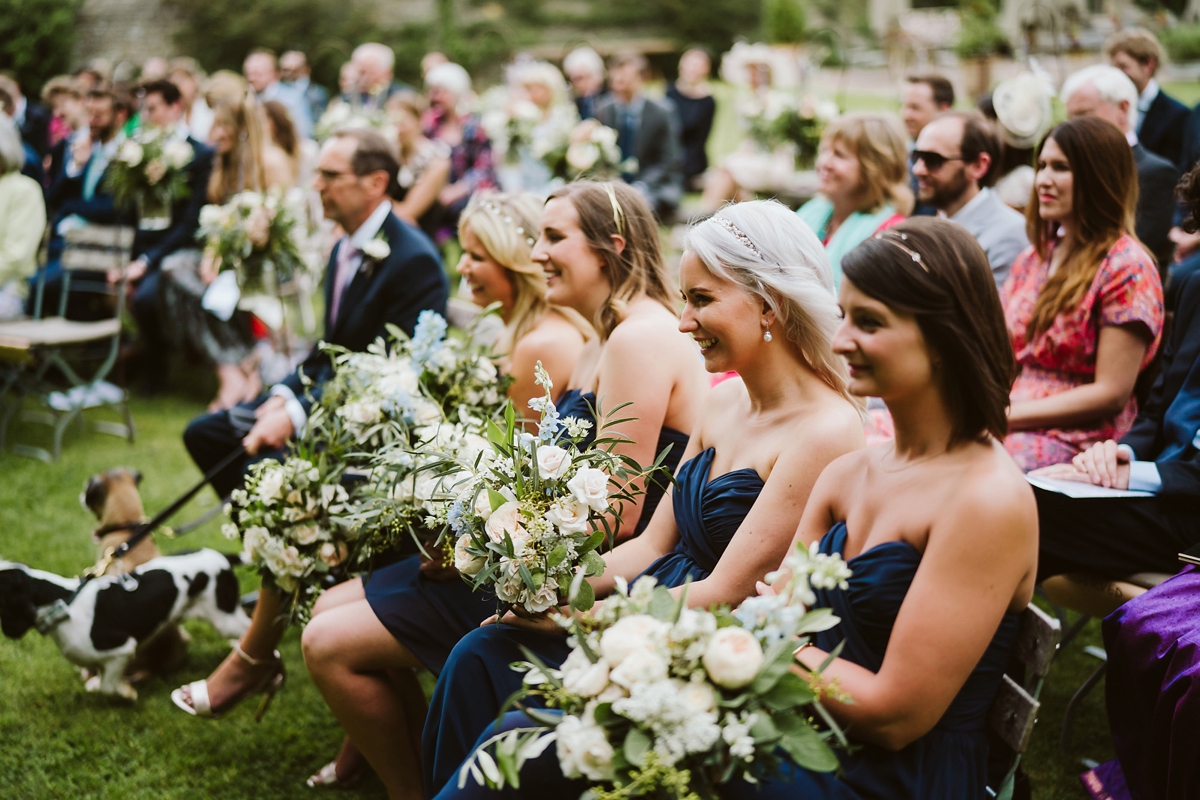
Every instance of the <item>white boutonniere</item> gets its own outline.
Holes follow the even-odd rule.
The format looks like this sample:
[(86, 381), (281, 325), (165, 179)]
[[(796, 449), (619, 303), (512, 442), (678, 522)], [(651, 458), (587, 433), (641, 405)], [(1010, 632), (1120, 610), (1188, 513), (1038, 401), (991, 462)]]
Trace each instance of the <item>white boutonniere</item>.
[(638, 159), (635, 157), (631, 157), (622, 161), (618, 166), (618, 171), (624, 174), (637, 174), (640, 170), (640, 165)]
[(386, 240), (382, 234), (364, 244), (362, 251), (364, 256), (375, 261), (381, 261), (387, 258), (390, 254), (390, 247)]

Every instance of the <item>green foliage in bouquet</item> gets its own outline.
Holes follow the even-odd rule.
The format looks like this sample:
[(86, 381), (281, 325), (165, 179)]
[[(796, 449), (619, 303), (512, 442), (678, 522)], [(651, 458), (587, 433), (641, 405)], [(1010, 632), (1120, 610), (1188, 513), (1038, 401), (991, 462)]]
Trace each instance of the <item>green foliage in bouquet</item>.
[(272, 189), (265, 193), (247, 191), (237, 194), (225, 205), (207, 205), (202, 208), (200, 218), (200, 234), (206, 241), (205, 250), (208, 255), (218, 260), (222, 271), (235, 270), (241, 290), (246, 293), (275, 295), (279, 285), (290, 281), (304, 265), (300, 249), (300, 239), (303, 234), (303, 193)]
[[(820, 703), (824, 692), (849, 702), (834, 686), (822, 685), (820, 674), (839, 652), (836, 647), (817, 671), (810, 671), (796, 663), (793, 653), (811, 634), (834, 627), (839, 621), (829, 609), (807, 610), (815, 598), (810, 588), (845, 589), (851, 572), (841, 559), (800, 548), (786, 561), (786, 581), (769, 576), (778, 593), (746, 600), (736, 611), (722, 606), (709, 611), (686, 607), (687, 587), (678, 599), (651, 578), (640, 578), (631, 589), (620, 579), (615, 593), (594, 610), (560, 622), (571, 631), (573, 649), (560, 669), (551, 669), (526, 649), (527, 661), (511, 666), (525, 675), (522, 688), (504, 705), (521, 707), (537, 725), (508, 731), (485, 742), (465, 763), (457, 779), (461, 788), (470, 779), (492, 787), (519, 786), (522, 765), (554, 743), (564, 777), (589, 780), (588, 800), (615, 800), (634, 797), (705, 798), (718, 796), (715, 787), (736, 778), (754, 781), (781, 770), (781, 752), (802, 768), (820, 772), (834, 771), (839, 765), (831, 743), (849, 746), (839, 726)], [(541, 708), (525, 705), (532, 698)]]
[(172, 203), (189, 196), (190, 188), (185, 168), (194, 158), (193, 148), (185, 140), (167, 137), (158, 128), (143, 128), (120, 145), (106, 172), (106, 184), (117, 206), (130, 209), (137, 207), (143, 217), (153, 213), (169, 213)]

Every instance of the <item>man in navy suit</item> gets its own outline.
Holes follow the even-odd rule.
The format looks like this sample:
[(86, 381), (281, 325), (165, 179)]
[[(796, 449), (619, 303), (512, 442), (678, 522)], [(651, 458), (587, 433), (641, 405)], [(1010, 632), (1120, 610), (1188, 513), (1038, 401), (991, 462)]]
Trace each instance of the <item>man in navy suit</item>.
[[(187, 166), (189, 193), (173, 202), (169, 224), (161, 229), (146, 219), (139, 219), (132, 249), (133, 261), (124, 269), (126, 278), (135, 288), (132, 307), (143, 349), (142, 370), (143, 382), (151, 391), (162, 386), (167, 370), (167, 347), (159, 303), (160, 268), (164, 258), (182, 248), (195, 246), (201, 208), (207, 203), (207, 192), (214, 156), (213, 150), (191, 137), (180, 123), (184, 113), (181, 92), (175, 84), (162, 78), (144, 85), (141, 118), (144, 125), (157, 128), (170, 138), (185, 141), (192, 148), (193, 158)], [(108, 281), (114, 285), (121, 278), (121, 269), (115, 268), (108, 273)]]
[(1110, 39), (1106, 49), (1111, 65), (1121, 70), (1132, 80), (1139, 94), (1137, 105), (1137, 121), (1134, 130), (1142, 144), (1151, 152), (1175, 164), (1179, 163), (1183, 146), (1183, 133), (1189, 114), (1187, 107), (1162, 91), (1154, 76), (1163, 59), (1162, 49), (1156, 37), (1148, 31), (1140, 28), (1132, 28), (1119, 32)]
[[(386, 333), (386, 325), (393, 324), (412, 335), (420, 312), (429, 309), (444, 315), (449, 289), (438, 252), (427, 237), (392, 214), (387, 190), (399, 170), (391, 145), (380, 133), (364, 128), (338, 132), (322, 147), (315, 182), (326, 215), (349, 233), (334, 248), (326, 273), (325, 341), (358, 352)], [(281, 456), (286, 443), (304, 429), (312, 406), (332, 374), (331, 360), (316, 345), (295, 373), (256, 400), (191, 421), (184, 435), (185, 444), (198, 466), (206, 472), (242, 442), (248, 454), (217, 475), (211, 483), (222, 498), (241, 484), (244, 469), (252, 461)]]
[(1151, 496), (1079, 499), (1036, 488), (1041, 533), (1038, 579), (1072, 571), (1116, 579), (1141, 571), (1173, 573), (1179, 569), (1177, 554), (1200, 541), (1200, 275), (1193, 274), (1183, 281), (1172, 334), (1164, 350), (1161, 371), (1131, 430), (1118, 442), (1111, 440), (1099, 443), (1075, 457), (1072, 463), (1043, 468), (1033, 474), (1114, 488), (1147, 491)]
[(0, 88), (11, 96), (14, 106), (10, 114), (19, 129), (22, 139), (36, 154), (36, 160), (40, 166), (41, 159), (49, 150), (49, 130), (51, 114), (47, 108), (26, 98), (16, 80), (7, 75), (0, 75)]

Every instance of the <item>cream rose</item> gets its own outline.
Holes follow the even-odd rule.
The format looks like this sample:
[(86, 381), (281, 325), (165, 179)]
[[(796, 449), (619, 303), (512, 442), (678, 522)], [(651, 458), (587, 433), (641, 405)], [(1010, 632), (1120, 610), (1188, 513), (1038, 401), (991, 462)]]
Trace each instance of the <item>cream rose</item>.
[(583, 533), (588, 529), (588, 520), (589, 510), (588, 506), (572, 498), (561, 498), (548, 509), (545, 515), (547, 521), (559, 528), (560, 532), (565, 535)]
[(471, 542), (471, 537), (465, 533), (456, 540), (454, 555), (454, 566), (461, 573), (469, 576), (478, 574), (485, 564), (485, 559), (468, 552), (466, 548)]
[(529, 535), (521, 524), (520, 507), (516, 501), (508, 501), (495, 510), (488, 519), (485, 525), (485, 530), (492, 542), (503, 543), (506, 532), (513, 542), (514, 554), (518, 556), (523, 552), (529, 540)]
[(571, 652), (561, 668), (562, 681), (567, 692), (586, 698), (598, 696), (610, 684), (608, 663), (602, 659), (593, 664), (587, 657), (582, 650), (577, 648)]
[(567, 487), (579, 502), (585, 504), (597, 512), (605, 512), (608, 508), (608, 475), (601, 470), (589, 467), (580, 468), (567, 484)]
[(303, 545), (310, 545), (322, 538), (328, 538), (321, 536), (323, 532), (318, 525), (309, 524), (294, 526), (290, 529), (290, 538), (298, 544)]
[(258, 498), (266, 505), (271, 505), (282, 497), (284, 478), (282, 471), (278, 469), (270, 469), (260, 476), (256, 493)]
[(666, 624), (648, 615), (640, 614), (622, 618), (603, 633), (600, 643), (601, 653), (610, 665), (615, 668), (634, 652), (643, 651), (653, 653), (657, 651), (658, 643), (665, 640), (668, 629)]
[(636, 684), (648, 684), (666, 679), (668, 672), (667, 662), (657, 654), (649, 650), (635, 650), (626, 657), (619, 665), (612, 669), (610, 676), (612, 682), (630, 689)]
[(569, 778), (583, 777), (595, 781), (610, 780), (613, 776), (612, 764), (614, 753), (612, 745), (608, 742), (604, 729), (573, 715), (565, 715), (556, 728), (557, 752), (563, 775)]
[[(539, 590), (530, 597), (526, 599), (523, 605), (529, 611), (533, 613), (542, 613), (559, 604), (557, 585), (552, 579), (547, 579)], [(521, 547), (522, 551), (525, 545)]]
[(690, 711), (699, 714), (710, 712), (716, 708), (716, 695), (711, 685), (706, 682), (689, 682), (675, 681), (680, 698)]
[(757, 639), (751, 632), (739, 627), (732, 626), (720, 629), (713, 634), (702, 657), (702, 662), (710, 678), (715, 684), (728, 689), (737, 689), (747, 685), (754, 680), (763, 664), (764, 656), (762, 649)]
[(539, 476), (542, 480), (559, 480), (565, 475), (572, 465), (572, 456), (566, 449), (553, 445), (543, 445), (537, 449), (537, 460)]
[(331, 567), (337, 566), (345, 559), (348, 554), (348, 549), (345, 543), (340, 542), (336, 544), (332, 542), (325, 542), (321, 547), (318, 553), (318, 557), (322, 562)]

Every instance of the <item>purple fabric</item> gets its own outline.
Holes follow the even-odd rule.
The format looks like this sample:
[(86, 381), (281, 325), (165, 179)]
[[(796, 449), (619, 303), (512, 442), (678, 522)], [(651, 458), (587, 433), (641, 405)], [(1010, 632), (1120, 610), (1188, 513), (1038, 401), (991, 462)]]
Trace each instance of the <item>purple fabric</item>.
[(1081, 774), (1080, 779), (1092, 800), (1134, 800), (1128, 791), (1122, 770), (1119, 762), (1114, 760), (1099, 765)]
[(1103, 637), (1108, 656), (1106, 702), (1115, 749), (1131, 796), (1137, 800), (1184, 800), (1200, 798), (1200, 571), (1189, 565), (1178, 575), (1116, 610), (1103, 621)]

